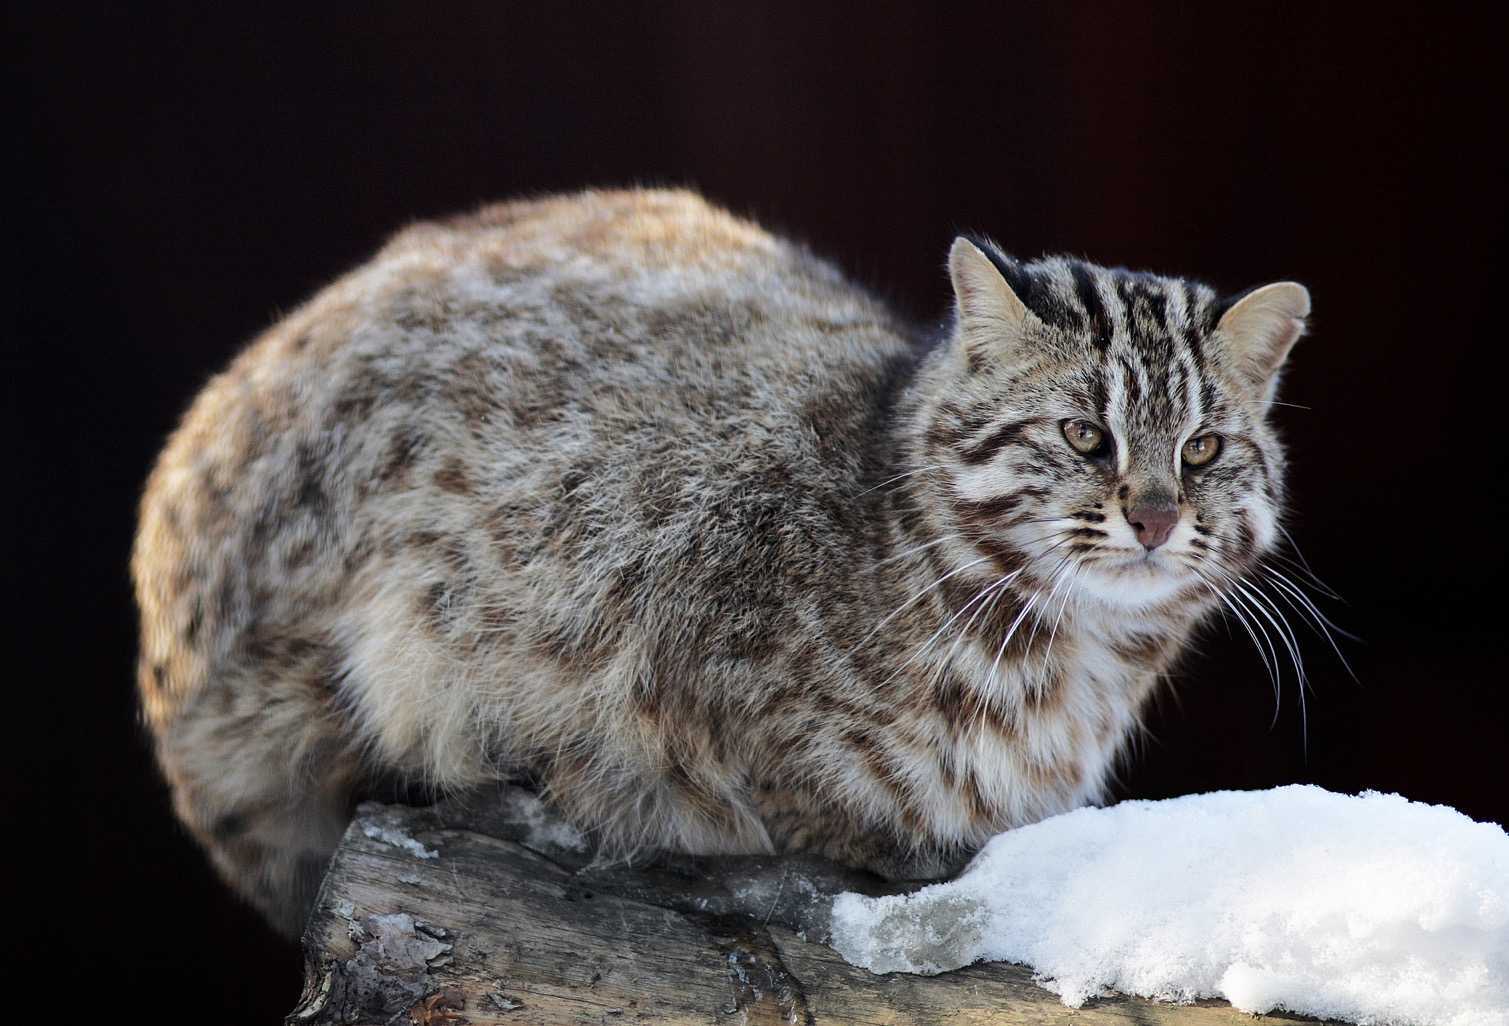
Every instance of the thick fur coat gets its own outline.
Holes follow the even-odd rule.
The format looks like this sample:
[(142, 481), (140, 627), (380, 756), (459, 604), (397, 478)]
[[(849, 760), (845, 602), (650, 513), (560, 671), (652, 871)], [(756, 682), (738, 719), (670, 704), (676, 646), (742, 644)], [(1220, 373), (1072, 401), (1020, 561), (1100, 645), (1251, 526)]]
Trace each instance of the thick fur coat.
[[(898, 876), (943, 874), (996, 832), (1099, 799), (1144, 701), (1203, 615), (1227, 603), (1273, 540), (1282, 501), (1282, 454), (1265, 418), (1275, 376), (1309, 309), (1303, 288), (1282, 283), (1224, 303), (1206, 286), (1057, 259), (1020, 265), (984, 242), (957, 241), (949, 262), (956, 302), (949, 330), (926, 337), (812, 254), (683, 192), (626, 190), (507, 203), (455, 221), (414, 226), (266, 333), (202, 392), (147, 483), (133, 568), (142, 617), (139, 691), (178, 810), (229, 879), (281, 926), (296, 929), (357, 792), (379, 776), (453, 790), (525, 773), (606, 851), (758, 852), (808, 850)], [(1167, 536), (1150, 549), (1143, 510), (1173, 510)], [(1082, 421), (1103, 434), (1100, 451), (1081, 453), (1065, 434)], [(1198, 467), (1181, 458), (1191, 440), (1213, 437), (1220, 455)]]

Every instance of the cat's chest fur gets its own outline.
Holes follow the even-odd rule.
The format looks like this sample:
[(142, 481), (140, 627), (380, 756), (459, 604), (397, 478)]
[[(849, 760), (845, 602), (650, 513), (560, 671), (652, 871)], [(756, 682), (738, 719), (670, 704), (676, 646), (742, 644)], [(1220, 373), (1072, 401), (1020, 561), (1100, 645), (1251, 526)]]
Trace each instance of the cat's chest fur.
[(900, 809), (901, 821), (922, 820), (927, 834), (971, 847), (1004, 829), (1102, 800), (1123, 744), (1136, 727), (1141, 706), (1184, 639), (1184, 626), (1121, 624), (1085, 609), (1065, 617), (1061, 608), (1048, 609), (1043, 617), (1011, 604), (972, 622), (966, 614), (944, 645), (933, 638), (898, 638), (896, 679), (905, 682), (895, 697), (907, 712), (878, 746), (885, 769), (877, 772), (866, 746), (856, 753), (828, 752), (827, 760), (856, 762), (867, 770), (852, 777), (877, 809)]

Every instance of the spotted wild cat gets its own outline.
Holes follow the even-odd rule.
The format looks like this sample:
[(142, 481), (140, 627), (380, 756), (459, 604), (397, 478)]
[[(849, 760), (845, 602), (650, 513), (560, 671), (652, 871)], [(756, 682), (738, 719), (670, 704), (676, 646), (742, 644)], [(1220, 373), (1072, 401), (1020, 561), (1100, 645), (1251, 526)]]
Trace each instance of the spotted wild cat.
[(993, 833), (1097, 800), (1144, 701), (1194, 630), (1273, 543), (1283, 499), (1283, 455), (1267, 418), (1278, 372), (1310, 309), (1304, 288), (1281, 282), (1226, 301), (1201, 284), (1055, 258), (1019, 264), (983, 240), (958, 239), (949, 256), (955, 314), (945, 332), (921, 334), (811, 253), (679, 191), (619, 191), (506, 203), (457, 220), (414, 226), (267, 332), (203, 391), (170, 441), (146, 487), (132, 569), (142, 614), (139, 692), (178, 811), (231, 882), (283, 928), (295, 929), (363, 783), (380, 775), (452, 790), (527, 772), (559, 809), (610, 851), (813, 852), (895, 876), (946, 873)]

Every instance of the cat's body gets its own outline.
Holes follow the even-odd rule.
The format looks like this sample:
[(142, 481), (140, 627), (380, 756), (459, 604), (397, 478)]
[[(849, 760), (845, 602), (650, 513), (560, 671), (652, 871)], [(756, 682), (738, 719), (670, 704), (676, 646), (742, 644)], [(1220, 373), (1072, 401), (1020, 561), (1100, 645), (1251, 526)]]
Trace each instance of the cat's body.
[[(902, 876), (939, 874), (998, 831), (1097, 800), (1145, 697), (1215, 599), (1204, 581), (1141, 555), (1131, 513), (1167, 497), (1180, 511), (1159, 560), (1216, 558), (1238, 575), (1273, 539), (1282, 459), (1260, 406), (1282, 354), (1258, 377), (1221, 340), (1237, 333), (1208, 288), (1070, 263), (1018, 266), (960, 243), (952, 264), (959, 309), (953, 334), (930, 345), (825, 263), (684, 193), (625, 191), (506, 204), (448, 224), (416, 226), (274, 328), (205, 389), (149, 480), (133, 567), (144, 622), (139, 686), (178, 810), (232, 880), (278, 923), (295, 927), (362, 780), (381, 773), (449, 790), (529, 772), (564, 813), (611, 851), (759, 852), (804, 849)], [(1140, 441), (1091, 460), (1066, 444), (1060, 421), (1089, 414)], [(1178, 447), (1195, 430), (1219, 429), (1238, 456), (1196, 480), (1179, 470)], [(1111, 546), (1143, 559), (1101, 570)]]

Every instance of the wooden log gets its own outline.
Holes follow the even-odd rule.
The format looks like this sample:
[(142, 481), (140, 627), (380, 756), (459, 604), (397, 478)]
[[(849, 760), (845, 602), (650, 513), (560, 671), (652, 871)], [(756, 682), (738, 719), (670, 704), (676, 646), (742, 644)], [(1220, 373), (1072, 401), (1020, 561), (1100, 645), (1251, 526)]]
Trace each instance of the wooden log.
[[(597, 863), (573, 830), (551, 817), (532, 794), (509, 786), (494, 793), (426, 808), (363, 804), (332, 861), (305, 935), (306, 977), (302, 997), (288, 1025), (361, 1024), (431, 1026), (555, 1024), (834, 1023), (1167, 1024), (1171, 1026), (1250, 1026), (1254, 1018), (1217, 1001), (1178, 1006), (1113, 995), (1072, 1010), (1034, 983), (1029, 969), (1007, 964), (981, 964), (935, 976), (877, 975), (849, 965), (827, 946), (830, 898), (842, 890), (892, 894), (902, 888), (813, 859), (759, 857), (669, 858), (647, 867)], [(1264, 1022), (1315, 1021), (1272, 1014)]]

